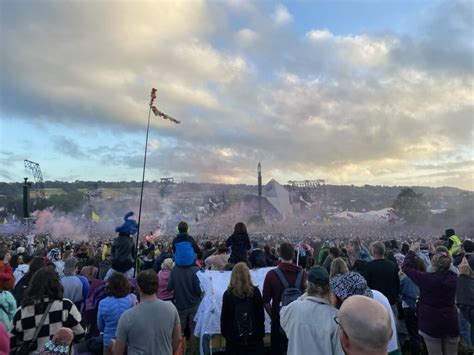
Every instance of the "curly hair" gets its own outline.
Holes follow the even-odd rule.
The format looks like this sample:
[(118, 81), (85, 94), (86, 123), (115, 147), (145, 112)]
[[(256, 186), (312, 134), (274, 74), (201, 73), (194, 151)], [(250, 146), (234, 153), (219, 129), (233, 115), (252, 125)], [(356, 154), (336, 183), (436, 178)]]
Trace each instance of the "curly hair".
[(34, 274), (27, 289), (26, 290), (21, 304), (23, 307), (34, 304), (37, 301), (42, 301), (47, 297), (50, 301), (55, 300), (62, 300), (64, 292), (63, 286), (60, 282), (59, 277), (55, 270), (51, 267), (42, 267)]
[(252, 282), (250, 273), (247, 264), (242, 262), (238, 262), (234, 267), (232, 271), (231, 278), (228, 289), (231, 292), (236, 296), (240, 298), (246, 298), (253, 297), (254, 291), (254, 286)]
[(130, 286), (128, 281), (126, 277), (122, 273), (118, 272), (114, 272), (108, 280), (108, 290), (104, 293), (108, 296), (117, 298), (121, 298), (127, 296), (130, 292)]

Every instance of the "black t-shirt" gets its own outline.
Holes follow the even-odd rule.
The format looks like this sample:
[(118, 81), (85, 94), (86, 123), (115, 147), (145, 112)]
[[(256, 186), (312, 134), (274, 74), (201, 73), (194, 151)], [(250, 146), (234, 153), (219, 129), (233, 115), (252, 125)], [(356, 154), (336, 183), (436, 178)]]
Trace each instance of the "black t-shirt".
[(400, 281), (396, 265), (391, 261), (383, 259), (377, 259), (368, 263), (365, 268), (365, 276), (369, 288), (377, 290), (386, 296), (392, 306), (397, 302), (400, 286)]

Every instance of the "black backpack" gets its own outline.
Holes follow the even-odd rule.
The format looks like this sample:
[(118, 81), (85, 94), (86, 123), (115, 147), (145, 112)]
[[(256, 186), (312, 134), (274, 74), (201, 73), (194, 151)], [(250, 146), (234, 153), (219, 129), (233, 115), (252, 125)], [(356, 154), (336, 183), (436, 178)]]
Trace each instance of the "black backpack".
[(246, 338), (250, 337), (254, 334), (255, 330), (255, 306), (252, 298), (246, 298), (240, 302), (235, 305), (234, 316), (234, 322), (235, 320), (234, 329), (237, 332), (233, 335), (238, 339), (245, 341)]
[(275, 272), (283, 286), (284, 289), (281, 296), (280, 307), (287, 306), (301, 296), (302, 294), (300, 287), (303, 277), (303, 270), (300, 270), (297, 275), (294, 286), (290, 286), (285, 276), (279, 268), (275, 268)]

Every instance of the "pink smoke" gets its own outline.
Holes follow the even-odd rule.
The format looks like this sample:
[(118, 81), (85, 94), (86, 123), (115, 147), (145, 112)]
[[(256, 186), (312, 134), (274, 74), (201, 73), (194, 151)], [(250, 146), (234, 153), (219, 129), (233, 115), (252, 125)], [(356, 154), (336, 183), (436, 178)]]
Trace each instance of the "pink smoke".
[(76, 221), (68, 216), (57, 216), (54, 211), (45, 210), (36, 212), (37, 218), (35, 225), (35, 232), (39, 234), (50, 234), (53, 238), (60, 239), (69, 239), (78, 241), (87, 240), (88, 238), (86, 222)]

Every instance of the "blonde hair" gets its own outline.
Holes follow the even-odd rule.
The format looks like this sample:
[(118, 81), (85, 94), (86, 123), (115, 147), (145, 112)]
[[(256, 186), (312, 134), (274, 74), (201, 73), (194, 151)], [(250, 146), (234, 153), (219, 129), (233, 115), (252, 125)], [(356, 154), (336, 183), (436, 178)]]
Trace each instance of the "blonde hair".
[(238, 262), (234, 267), (232, 271), (230, 283), (228, 289), (236, 296), (240, 298), (245, 298), (252, 297), (254, 292), (254, 286), (252, 282), (250, 273), (247, 265), (242, 262)]
[(338, 257), (333, 260), (330, 267), (330, 278), (334, 277), (339, 274), (343, 274), (349, 272), (348, 267), (346, 262), (342, 258)]

